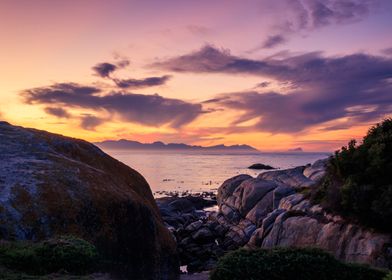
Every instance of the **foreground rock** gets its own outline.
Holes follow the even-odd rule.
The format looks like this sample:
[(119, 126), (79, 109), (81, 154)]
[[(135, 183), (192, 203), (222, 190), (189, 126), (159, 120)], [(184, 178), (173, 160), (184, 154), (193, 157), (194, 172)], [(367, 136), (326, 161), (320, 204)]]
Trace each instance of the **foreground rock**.
[(148, 184), (142, 176), (132, 169), (112, 158), (90, 143), (37, 130), (21, 128), (2, 122), (0, 128), (0, 239), (39, 240), (62, 234), (70, 234), (78, 236), (95, 244), (102, 255), (126, 265), (125, 272), (129, 279), (175, 279), (178, 269), (175, 250), (175, 244), (169, 232), (165, 227), (161, 219)]
[(185, 265), (190, 273), (210, 270), (215, 267), (217, 259), (224, 254), (218, 243), (219, 237), (223, 236), (226, 229), (218, 223), (213, 221), (209, 217), (211, 212), (204, 210), (207, 208), (216, 205), (215, 197), (212, 193), (210, 199), (203, 198), (204, 195), (197, 196), (175, 197), (169, 197), (159, 198), (156, 200), (166, 225), (169, 229), (177, 242), (178, 251), (181, 263), (181, 265)]

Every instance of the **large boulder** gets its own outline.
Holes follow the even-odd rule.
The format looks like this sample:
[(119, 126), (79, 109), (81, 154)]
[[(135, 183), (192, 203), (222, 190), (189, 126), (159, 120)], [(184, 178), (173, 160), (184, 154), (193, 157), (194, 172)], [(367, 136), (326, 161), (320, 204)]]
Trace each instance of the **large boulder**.
[(326, 173), (326, 169), (328, 162), (329, 158), (324, 158), (326, 159), (322, 159), (318, 160), (311, 165), (306, 167), (303, 172), (304, 176), (316, 182), (320, 180), (324, 177)]
[(266, 180), (269, 180), (281, 183), (294, 188), (305, 188), (310, 187), (315, 184), (315, 181), (307, 177), (303, 173), (306, 167), (299, 166), (301, 167), (296, 167), (291, 169), (274, 171), (271, 171), (259, 174), (258, 178)]
[(253, 178), (249, 175), (243, 174), (241, 174), (226, 180), (219, 188), (217, 197), (218, 205), (220, 205), (225, 199), (229, 198), (240, 184), (244, 181)]
[(95, 244), (102, 255), (124, 264), (127, 277), (131, 279), (176, 279), (178, 267), (176, 259), (175, 244), (170, 234), (163, 224), (148, 183), (139, 173), (109, 156), (90, 143), (42, 131), (13, 126), (4, 122), (0, 122), (0, 239), (15, 240), (42, 240), (56, 235), (67, 234), (78, 236)]

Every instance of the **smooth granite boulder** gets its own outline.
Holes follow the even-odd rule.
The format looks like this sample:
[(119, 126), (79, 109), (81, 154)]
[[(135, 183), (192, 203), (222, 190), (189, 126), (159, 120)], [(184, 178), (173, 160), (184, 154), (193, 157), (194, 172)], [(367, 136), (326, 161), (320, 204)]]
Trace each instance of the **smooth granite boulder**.
[(231, 196), (237, 187), (244, 181), (253, 177), (249, 176), (251, 175), (242, 174), (231, 178), (227, 180), (222, 184), (218, 190), (218, 194), (217, 198), (218, 204), (219, 206), (222, 202), (222, 201)]
[(255, 206), (257, 202), (261, 199), (268, 193), (277, 187), (278, 187), (278, 184), (274, 182), (261, 179), (257, 178), (248, 179), (242, 182), (239, 187), (238, 186), (232, 196), (235, 201), (227, 200), (227, 204), (235, 208), (245, 217), (250, 210)]
[(78, 236), (95, 244), (101, 254), (124, 264), (126, 268), (126, 277), (133, 279), (176, 279), (178, 267), (175, 244), (173, 239), (163, 223), (149, 186), (145, 179), (136, 171), (109, 156), (93, 145), (84, 141), (33, 129), (18, 127), (2, 122), (0, 128), (0, 239), (15, 240), (42, 240), (53, 236), (66, 234)]
[(328, 162), (329, 158), (324, 158), (326, 159), (322, 159), (318, 160), (311, 165), (306, 167), (303, 172), (304, 176), (316, 182), (320, 180), (324, 177), (326, 173), (326, 169)]
[(285, 170), (271, 171), (259, 174), (258, 178), (272, 181), (279, 182), (290, 187), (297, 188), (305, 188), (310, 187), (315, 184), (315, 181), (314, 181), (307, 177), (303, 174), (305, 167), (298, 167), (294, 168)]

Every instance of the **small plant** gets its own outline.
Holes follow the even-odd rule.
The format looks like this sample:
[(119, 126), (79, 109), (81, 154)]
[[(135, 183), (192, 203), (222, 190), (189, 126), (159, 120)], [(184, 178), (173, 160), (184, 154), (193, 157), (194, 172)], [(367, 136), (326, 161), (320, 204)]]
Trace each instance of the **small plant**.
[(28, 242), (7, 242), (0, 245), (0, 264), (9, 268), (29, 273), (42, 274), (56, 272), (60, 270), (64, 270), (68, 272), (80, 274), (88, 272), (97, 260), (98, 256), (95, 246), (82, 239), (69, 236), (65, 236), (36, 243)]
[(354, 279), (359, 280), (382, 280), (386, 273), (383, 271), (371, 268), (367, 266), (359, 265), (344, 264), (336, 259), (331, 255), (319, 249), (305, 248), (278, 248), (270, 250), (263, 249), (253, 250), (246, 250), (242, 249), (229, 253), (220, 259), (216, 268), (211, 274), (211, 280), (242, 280), (246, 279), (259, 280), (282, 280), (286, 279), (295, 280), (350, 280)]

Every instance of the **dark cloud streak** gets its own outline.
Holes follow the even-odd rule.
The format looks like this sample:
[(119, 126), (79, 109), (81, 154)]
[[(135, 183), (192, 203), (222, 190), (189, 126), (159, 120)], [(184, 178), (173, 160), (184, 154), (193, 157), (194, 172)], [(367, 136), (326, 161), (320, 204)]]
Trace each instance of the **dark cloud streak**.
[(71, 116), (65, 109), (56, 107), (48, 107), (44, 109), (46, 113), (57, 117), (60, 118), (70, 118)]
[(262, 45), (262, 48), (272, 48), (282, 44), (286, 42), (288, 40), (281, 34), (277, 34), (279, 35), (272, 35), (267, 38)]
[(105, 62), (104, 63), (100, 63), (96, 65), (93, 67), (92, 68), (96, 74), (100, 76), (101, 77), (105, 78), (110, 76), (110, 74), (116, 70), (117, 70), (117, 66), (113, 64)]
[(81, 119), (80, 125), (83, 129), (88, 130), (92, 130), (94, 131), (96, 127), (97, 127), (105, 122), (105, 120), (89, 114), (85, 114)]
[(165, 76), (157, 77), (150, 77), (142, 79), (113, 79), (114, 83), (119, 87), (122, 88), (133, 89), (137, 89), (149, 87), (156, 86), (164, 85), (171, 77), (170, 75), (163, 75)]

